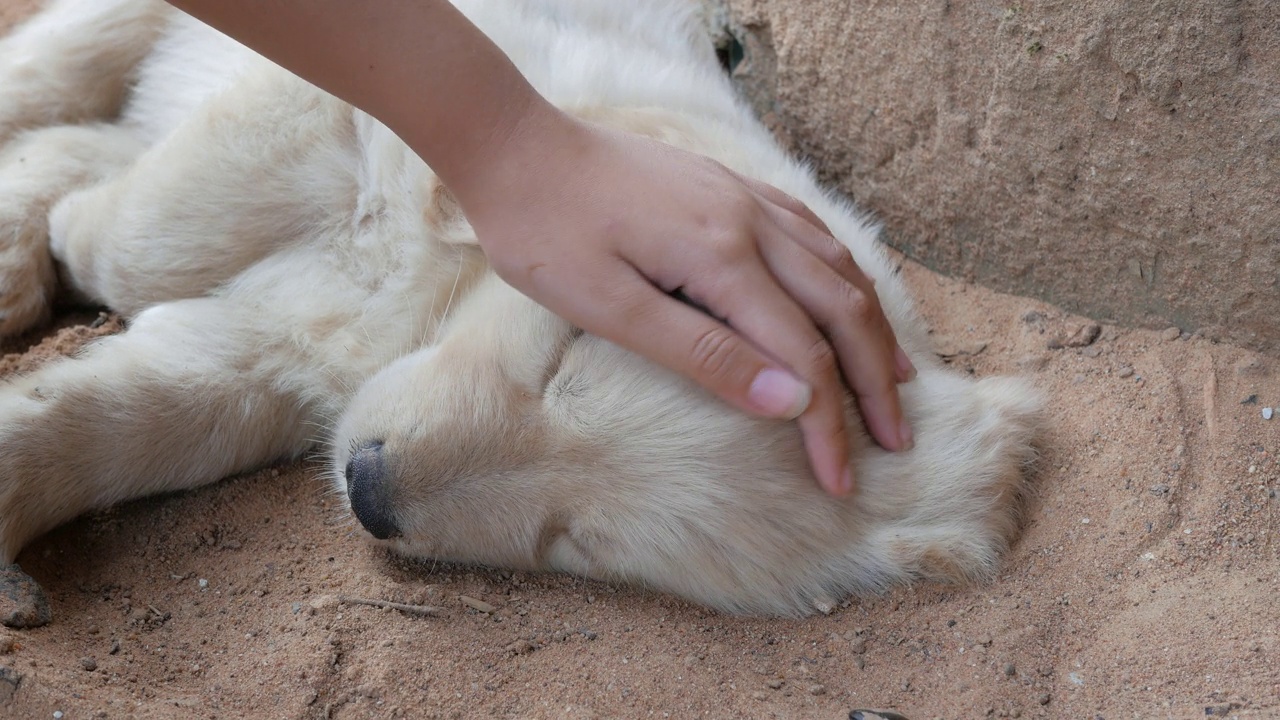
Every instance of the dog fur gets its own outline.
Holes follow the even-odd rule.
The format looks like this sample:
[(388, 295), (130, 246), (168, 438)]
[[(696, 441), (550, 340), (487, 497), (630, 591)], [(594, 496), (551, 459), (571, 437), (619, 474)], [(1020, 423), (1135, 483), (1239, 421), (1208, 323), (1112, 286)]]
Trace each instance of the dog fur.
[(786, 155), (732, 92), (690, 0), (600, 0), (456, 1), (552, 102), (589, 120), (644, 134), (705, 155), (790, 193), (814, 209), (872, 278), (902, 345), (920, 372), (901, 394), (917, 437), (915, 450), (892, 455), (872, 445), (855, 414), (850, 415), (859, 491), (848, 500), (826, 497), (810, 475), (796, 424), (753, 419), (731, 409), (685, 380), (573, 327), (506, 286), (489, 270), (468, 225), (429, 168), (382, 125), (156, 0), (56, 0), (0, 43), (0, 335), (20, 332), (45, 319), (57, 284), (128, 317), (128, 331), (98, 341), (81, 354), (0, 384), (0, 563), (9, 563), (31, 538), (87, 511), (148, 494), (191, 488), (322, 447), (337, 487), (357, 498), (362, 522), (395, 526), (389, 544), (408, 555), (515, 568), (561, 571), (659, 589), (728, 612), (801, 616), (846, 597), (920, 579), (962, 583), (989, 578), (1012, 535), (1039, 412), (1039, 397), (1020, 380), (963, 378), (937, 362), (905, 289), (876, 243), (877, 230), (847, 204), (819, 187), (811, 171)]

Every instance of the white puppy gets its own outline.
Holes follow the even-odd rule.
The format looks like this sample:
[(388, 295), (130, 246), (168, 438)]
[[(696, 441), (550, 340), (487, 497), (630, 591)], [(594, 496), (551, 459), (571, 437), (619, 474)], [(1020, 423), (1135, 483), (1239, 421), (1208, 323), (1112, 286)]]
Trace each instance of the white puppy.
[(0, 384), (0, 563), (8, 563), (31, 538), (86, 511), (143, 495), (198, 486), (324, 445), (331, 448), (332, 473), (365, 528), (406, 554), (517, 568), (559, 570), (662, 589), (729, 612), (800, 615), (855, 594), (917, 579), (964, 582), (989, 576), (1012, 534), (1038, 412), (1038, 397), (1018, 380), (963, 378), (938, 364), (903, 287), (877, 246), (875, 230), (785, 154), (734, 95), (701, 28), (693, 0), (458, 0), (458, 5), (507, 52), (542, 94), (573, 113), (705, 154), (794, 195), (818, 212), (872, 278), (899, 339), (921, 373), (902, 393), (917, 438), (914, 451), (892, 455), (874, 446), (851, 413), (859, 491), (849, 500), (827, 498), (810, 475), (796, 425), (756, 420), (730, 409), (686, 381), (572, 327), (501, 283), (488, 269), (467, 224), (430, 170), (382, 125), (155, 0), (57, 0), (0, 44), (0, 334), (19, 332), (44, 318), (59, 273), (69, 289), (126, 314), (130, 328), (81, 354)]

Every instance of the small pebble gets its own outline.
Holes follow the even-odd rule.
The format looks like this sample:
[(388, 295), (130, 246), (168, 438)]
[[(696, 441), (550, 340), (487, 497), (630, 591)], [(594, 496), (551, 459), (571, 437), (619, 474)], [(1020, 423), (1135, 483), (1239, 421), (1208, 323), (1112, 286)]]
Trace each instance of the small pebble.
[(820, 684), (814, 684), (809, 687), (808, 691), (811, 695), (818, 696), (824, 695), (827, 691), (824, 685)]
[(856, 656), (853, 661), (856, 668), (862, 671), (865, 667), (865, 659), (860, 656)]
[(200, 578), (198, 581), (198, 587), (202, 590), (207, 590), (209, 583), (208, 579)]
[(1168, 342), (1174, 341), (1180, 338), (1182, 331), (1176, 327), (1169, 327), (1160, 334), (1161, 340)]
[(537, 648), (531, 641), (522, 639), (512, 643), (506, 647), (507, 652), (516, 655), (525, 655), (534, 652)]
[(1005, 663), (1003, 667), (1003, 672), (1005, 676), (1011, 678), (1016, 675), (1016, 666), (1012, 663)]
[(1119, 378), (1126, 379), (1134, 375), (1134, 371), (1132, 367), (1127, 366), (1120, 369), (1118, 373)]
[(1261, 411), (1262, 418), (1265, 420), (1271, 420), (1275, 410), (1271, 407), (1264, 407)]
[(1041, 370), (1047, 366), (1050, 359), (1048, 356), (1040, 355), (1027, 355), (1017, 361), (1019, 368), (1028, 372), (1032, 372)]
[(1041, 706), (1048, 705), (1051, 701), (1051, 696), (1049, 692), (1044, 692), (1039, 695), (1037, 699), (1038, 704), (1043, 705)]
[(80, 659), (79, 663), (82, 669), (86, 671), (93, 671), (97, 669), (97, 664), (95, 659), (91, 657), (84, 657)]
[(40, 627), (49, 623), (51, 619), (51, 611), (44, 593), (37, 583), (23, 572), (17, 564), (11, 564), (7, 566), (0, 566), (0, 624), (13, 628), (29, 628)]
[(23, 675), (12, 668), (0, 665), (0, 706), (7, 704), (12, 698), (14, 694), (17, 690), (23, 679)]
[(1237, 375), (1246, 376), (1258, 375), (1264, 373), (1265, 367), (1261, 360), (1256, 357), (1238, 362), (1235, 369)]
[(1065, 348), (1082, 348), (1092, 345), (1097, 339), (1101, 333), (1101, 327), (1096, 324), (1088, 324), (1079, 328), (1069, 336), (1059, 336), (1049, 341), (1047, 347), (1051, 350), (1059, 350)]
[(52, 715), (55, 720), (60, 720), (64, 717), (64, 713), (61, 711), (54, 711)]
[(774, 678), (769, 680), (765, 683), (768, 688), (772, 689), (777, 690), (782, 688), (784, 683), (781, 679)]
[(491, 614), (498, 610), (495, 606), (481, 600), (466, 595), (462, 595), (458, 597), (462, 603), (475, 610), (482, 613)]

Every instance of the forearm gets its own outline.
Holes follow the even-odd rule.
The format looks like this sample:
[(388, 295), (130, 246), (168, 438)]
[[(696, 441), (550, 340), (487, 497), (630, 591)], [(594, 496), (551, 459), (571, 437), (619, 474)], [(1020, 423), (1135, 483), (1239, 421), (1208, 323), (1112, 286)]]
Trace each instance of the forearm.
[(218, 29), (307, 80), (379, 119), (409, 144), (457, 194), (472, 195), (470, 185), (482, 182), (480, 168), (501, 163), (497, 150), (531, 125), (557, 113), (536, 93), (501, 50), (446, 0), (380, 0), (372, 3), (347, 0), (170, 0), (171, 4)]

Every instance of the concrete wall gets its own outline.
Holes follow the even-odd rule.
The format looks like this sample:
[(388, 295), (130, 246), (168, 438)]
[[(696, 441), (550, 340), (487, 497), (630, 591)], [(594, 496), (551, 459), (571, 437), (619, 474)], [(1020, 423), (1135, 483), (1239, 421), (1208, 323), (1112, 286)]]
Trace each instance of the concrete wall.
[(1040, 297), (1102, 319), (1161, 328), (1171, 325), (1259, 349), (1280, 349), (1280, 1), (1080, 0), (987, 2), (864, 0), (707, 0), (745, 54), (734, 75), (760, 112), (798, 152), (812, 156), (824, 176), (886, 222), (889, 242), (934, 269), (1011, 292)]

